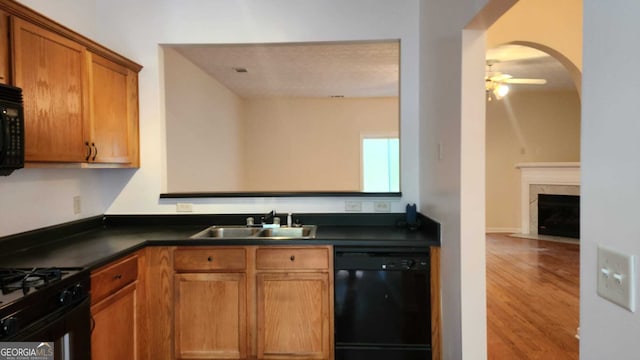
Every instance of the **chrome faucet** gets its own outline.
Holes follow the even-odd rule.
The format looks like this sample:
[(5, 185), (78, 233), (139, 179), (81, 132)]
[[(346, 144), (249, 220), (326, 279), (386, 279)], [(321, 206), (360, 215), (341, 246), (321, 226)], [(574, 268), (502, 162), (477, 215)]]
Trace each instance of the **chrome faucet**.
[(261, 217), (261, 222), (262, 224), (266, 224), (270, 221), (275, 224), (274, 220), (276, 219), (276, 212), (277, 211), (273, 210), (272, 211), (268, 213)]

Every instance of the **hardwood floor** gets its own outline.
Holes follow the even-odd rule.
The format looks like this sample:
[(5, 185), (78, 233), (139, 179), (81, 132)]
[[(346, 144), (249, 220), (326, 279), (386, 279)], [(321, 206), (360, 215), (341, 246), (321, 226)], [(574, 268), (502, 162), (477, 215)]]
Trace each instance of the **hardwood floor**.
[(579, 359), (579, 342), (575, 337), (579, 321), (579, 246), (575, 244), (560, 243), (509, 237), (505, 234), (487, 234), (486, 258), (487, 262), (487, 321), (488, 359), (527, 359), (564, 360)]

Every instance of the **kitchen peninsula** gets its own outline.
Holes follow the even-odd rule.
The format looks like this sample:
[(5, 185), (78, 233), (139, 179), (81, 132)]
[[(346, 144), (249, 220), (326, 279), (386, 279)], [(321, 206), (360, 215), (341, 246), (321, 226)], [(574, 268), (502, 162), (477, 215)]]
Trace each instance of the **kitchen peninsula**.
[[(139, 359), (154, 359), (191, 358), (197, 353), (207, 358), (268, 359), (272, 355), (297, 357), (289, 353), (314, 354), (312, 358), (333, 359), (333, 276), (333, 248), (387, 248), (419, 251), (431, 255), (431, 316), (437, 329), (437, 284), (437, 249), (439, 245), (439, 224), (421, 215), (422, 228), (417, 231), (396, 226), (404, 214), (298, 214), (293, 217), (301, 224), (317, 224), (316, 238), (310, 239), (195, 239), (190, 236), (213, 224), (241, 225), (248, 215), (138, 216), (102, 216), (37, 231), (14, 235), (0, 239), (3, 267), (29, 268), (38, 267), (76, 268), (91, 274), (91, 295), (94, 324), (92, 343), (95, 358), (101, 353), (111, 356), (136, 353)], [(308, 309), (300, 320), (321, 331), (321, 336), (313, 332), (287, 333), (295, 338), (271, 338), (274, 329), (265, 329), (265, 324), (275, 325), (266, 315), (283, 304), (268, 302), (288, 295), (275, 293), (291, 287), (278, 287), (288, 278), (295, 292), (319, 291), (311, 299), (326, 299), (319, 305), (315, 300), (303, 306)], [(211, 320), (200, 323), (205, 313), (193, 314), (194, 304), (209, 304), (214, 313), (233, 311), (234, 316), (225, 316), (224, 326), (238, 336), (202, 334), (192, 324), (224, 324)], [(131, 344), (129, 349), (112, 346), (113, 334), (118, 334), (123, 344)], [(433, 351), (437, 350), (438, 331), (432, 332)], [(229, 298), (220, 299), (216, 294), (237, 294)], [(307, 297), (295, 296), (302, 301)]]

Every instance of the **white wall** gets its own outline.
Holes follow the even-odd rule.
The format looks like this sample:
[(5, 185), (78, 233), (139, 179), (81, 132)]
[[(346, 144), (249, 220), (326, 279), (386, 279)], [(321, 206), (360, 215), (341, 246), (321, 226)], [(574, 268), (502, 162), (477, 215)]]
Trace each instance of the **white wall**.
[(515, 88), (503, 100), (487, 102), (486, 120), (487, 190), (486, 215), (488, 232), (520, 232), (520, 170), (515, 167), (516, 162), (580, 162), (580, 101), (576, 90), (535, 91), (521, 90)]
[[(0, 177), (0, 236), (3, 236), (105, 213), (133, 172), (132, 170), (48, 169), (26, 168), (16, 171), (8, 177)], [(45, 1), (21, 1), (21, 2), (35, 9), (40, 9), (69, 27), (85, 34), (89, 37), (95, 37), (95, 1), (64, 0), (55, 2)], [(81, 196), (81, 213), (77, 215), (73, 213), (73, 196)]]
[(95, 41), (98, 35), (96, 27), (96, 0), (87, 0), (83, 1), (73, 0), (58, 0), (54, 1), (38, 0), (18, 0), (16, 1), (43, 14), (46, 16), (59, 22), (65, 26)]
[[(640, 202), (640, 143), (638, 139), (640, 132), (640, 74), (637, 60), (640, 56), (640, 45), (637, 40), (640, 27), (636, 17), (640, 12), (640, 1), (617, 1), (604, 3), (597, 0), (584, 0), (584, 31), (582, 111), (581, 266), (581, 285), (580, 318), (581, 332), (580, 349), (581, 359), (637, 359), (640, 353), (640, 317), (638, 308), (634, 314), (599, 297), (596, 293), (596, 283), (598, 275), (596, 253), (597, 245), (602, 245), (626, 254), (640, 255), (640, 224), (636, 205)], [(636, 276), (635, 286), (637, 295), (640, 283)], [(636, 257), (636, 270), (639, 263)]]
[(422, 1), (421, 6), (421, 70), (420, 173), (421, 209), (442, 223), (441, 265), (443, 342), (443, 359), (486, 359), (486, 319), (484, 241), (484, 105), (484, 67), (485, 37), (483, 31), (461, 31), (486, 2), (470, 1)]
[[(402, 199), (392, 199), (392, 212), (402, 212), (406, 203), (418, 202), (418, 64), (418, 0), (391, 2), (384, 0), (355, 0), (347, 2), (339, 0), (308, 1), (286, 0), (209, 1), (205, 0), (163, 1), (141, 0), (62, 0), (53, 2), (48, 0), (23, 0), (25, 4), (145, 66), (139, 76), (141, 170), (21, 170), (8, 178), (0, 178), (0, 211), (3, 215), (0, 224), (0, 236), (6, 235), (103, 213), (126, 214), (175, 213), (175, 201), (159, 201), (159, 194), (166, 190), (166, 161), (163, 82), (159, 43), (213, 43), (278, 42), (334, 40), (401, 39), (401, 81)], [(344, 212), (344, 198), (257, 198), (253, 199), (193, 199), (194, 211), (206, 213), (216, 212), (225, 213), (265, 211), (275, 208), (279, 211), (308, 212)], [(72, 197), (80, 194), (83, 200), (83, 212), (79, 215), (72, 215)], [(364, 199), (363, 211), (373, 211), (372, 199)], [(35, 194), (44, 206), (24, 199)]]
[[(351, 1), (301, 1), (289, 0), (255, 1), (215, 1), (190, 0), (177, 2), (168, 0), (161, 1), (141, 0), (133, 1), (106, 0), (98, 2), (98, 26), (104, 44), (126, 55), (145, 66), (140, 75), (140, 100), (141, 156), (142, 166), (107, 212), (112, 214), (133, 213), (175, 213), (175, 201), (158, 201), (158, 194), (166, 190), (163, 186), (165, 157), (163, 104), (159, 89), (162, 85), (158, 56), (158, 44), (193, 43), (285, 42), (331, 40), (401, 39), (401, 132), (403, 160), (402, 200), (392, 202), (392, 211), (403, 211), (406, 202), (417, 202), (418, 196), (417, 152), (418, 142), (418, 78), (418, 27), (417, 0), (397, 2), (363, 0)], [(279, 211), (344, 211), (344, 198), (299, 199), (260, 198), (256, 199), (208, 199), (194, 200), (194, 212), (242, 212), (265, 211), (275, 207)], [(370, 205), (365, 200), (364, 211)]]
[[(95, 169), (37, 169), (29, 168), (17, 170), (8, 177), (0, 177), (0, 233), (0, 237), (43, 227), (103, 214), (131, 175), (133, 170), (119, 169), (115, 170)], [(76, 195), (81, 197), (81, 214), (74, 214), (73, 199)]]
[(243, 122), (243, 100), (176, 51), (169, 47), (162, 47), (164, 68), (164, 97), (166, 106), (167, 188), (172, 192), (204, 192), (222, 188), (226, 191), (238, 191), (244, 176), (242, 166), (243, 160), (242, 126)]

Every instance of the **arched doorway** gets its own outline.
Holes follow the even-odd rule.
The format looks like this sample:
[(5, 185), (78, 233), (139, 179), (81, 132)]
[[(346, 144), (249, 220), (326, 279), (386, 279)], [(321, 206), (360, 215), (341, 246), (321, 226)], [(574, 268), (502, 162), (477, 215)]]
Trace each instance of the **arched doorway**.
[[(578, 359), (579, 346), (576, 334), (579, 324), (579, 245), (548, 241), (550, 236), (543, 240), (538, 236), (537, 219), (538, 190), (553, 193), (579, 194), (579, 175), (574, 185), (560, 189), (554, 183), (534, 185), (529, 195), (529, 186), (522, 181), (523, 168), (553, 172), (554, 168), (569, 164), (576, 167), (579, 174), (580, 150), (580, 100), (581, 74), (576, 62), (551, 46), (537, 41), (536, 34), (517, 33), (523, 40), (504, 35), (510, 24), (517, 24), (525, 13), (530, 19), (543, 13), (523, 10), (532, 4), (525, 0), (519, 3), (488, 30), (488, 44), (494, 44), (487, 52), (487, 60), (491, 59), (491, 71), (525, 79), (544, 79), (545, 84), (513, 84), (510, 93), (498, 101), (486, 101), (486, 202), (487, 240), (486, 248), (487, 282), (487, 324), (488, 358), (495, 359), (506, 357), (535, 358), (534, 353), (547, 358)], [(495, 46), (495, 39), (505, 41), (504, 45)], [(555, 274), (551, 279), (543, 274)]]
[[(487, 97), (486, 110), (486, 150), (487, 290), (487, 334), (489, 358), (531, 358), (533, 353), (550, 358), (578, 359), (578, 341), (575, 337), (579, 321), (579, 240), (567, 237), (538, 235), (537, 193), (572, 198), (579, 194), (579, 176), (572, 185), (558, 185), (553, 177), (555, 168), (562, 173), (554, 176), (563, 177), (570, 164), (579, 170), (580, 152), (580, 98), (569, 70), (557, 59), (548, 53), (527, 46), (510, 44), (487, 50), (487, 59), (491, 66), (489, 77), (512, 80), (509, 93), (499, 99)], [(539, 177), (531, 187), (535, 193), (522, 197), (524, 168), (527, 172), (542, 171), (549, 176), (548, 185)], [(579, 230), (579, 215), (572, 219)]]

